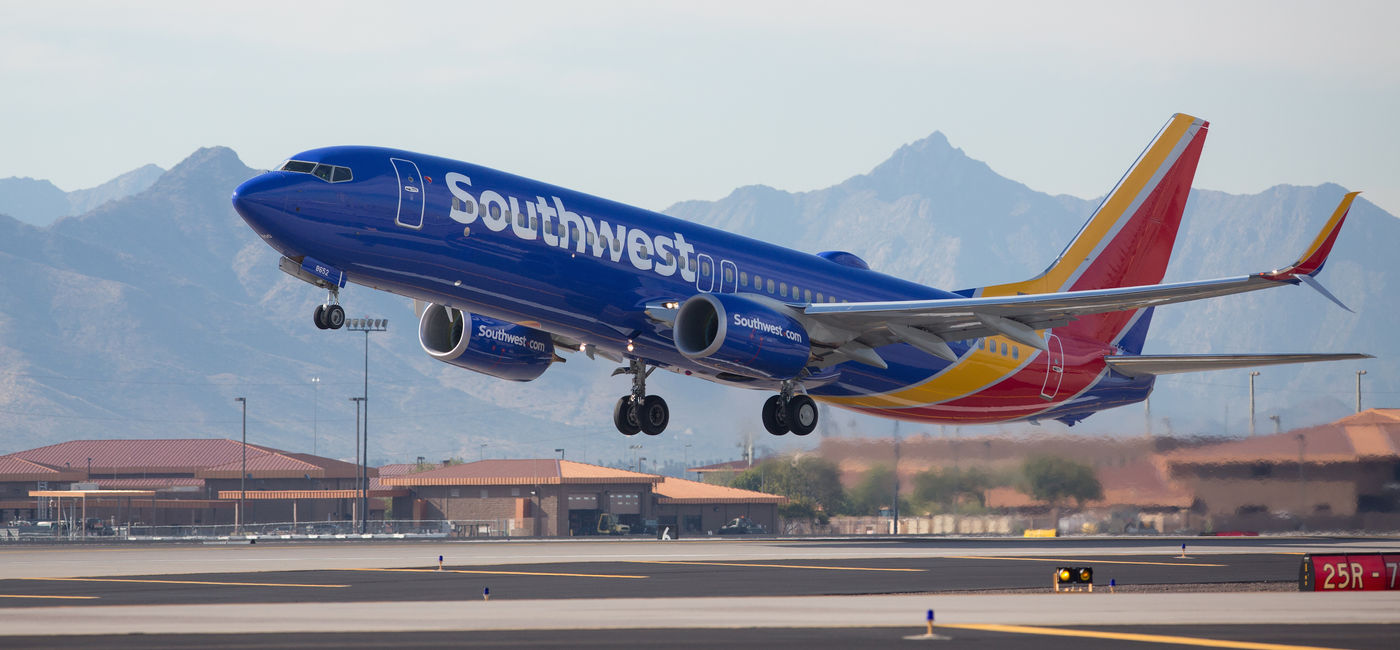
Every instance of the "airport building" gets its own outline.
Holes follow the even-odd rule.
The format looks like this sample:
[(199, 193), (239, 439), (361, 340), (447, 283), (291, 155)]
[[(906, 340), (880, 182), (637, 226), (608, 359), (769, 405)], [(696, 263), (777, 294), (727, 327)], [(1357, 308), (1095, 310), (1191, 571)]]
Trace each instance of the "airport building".
[(786, 502), (785, 497), (558, 459), (539, 460), (486, 460), (442, 467), (379, 479), (387, 487), (404, 487), (413, 491), (410, 498), (395, 499), (394, 519), (456, 521), (459, 534), (477, 535), (570, 536), (668, 530), (672, 536), (710, 534), (740, 516), (773, 531), (777, 524), (777, 506)]
[(398, 464), (369, 469), (368, 498), (357, 499), (357, 465), (332, 459), (218, 439), (73, 441), (0, 456), (0, 522), (81, 521), (104, 532), (133, 524), (161, 535), (206, 532), (213, 527), (231, 530), (235, 524), (282, 532), (352, 532), (347, 523), (359, 519), (360, 503), (368, 503), (369, 523), (394, 521), (370, 532), (391, 532), (412, 529), (449, 530), (461, 536), (545, 536), (669, 532), (673, 536), (710, 534), (741, 516), (771, 532), (777, 525), (777, 506), (787, 501), (784, 497), (563, 460), (490, 460), (460, 464)]

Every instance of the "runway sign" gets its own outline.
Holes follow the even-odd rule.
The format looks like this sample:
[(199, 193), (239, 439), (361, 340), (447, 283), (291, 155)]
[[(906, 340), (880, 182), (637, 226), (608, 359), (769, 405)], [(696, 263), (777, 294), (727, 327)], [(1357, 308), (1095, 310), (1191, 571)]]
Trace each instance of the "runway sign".
[(1349, 591), (1400, 590), (1400, 558), (1400, 554), (1368, 553), (1349, 554), (1303, 555), (1299, 578), (1299, 591)]

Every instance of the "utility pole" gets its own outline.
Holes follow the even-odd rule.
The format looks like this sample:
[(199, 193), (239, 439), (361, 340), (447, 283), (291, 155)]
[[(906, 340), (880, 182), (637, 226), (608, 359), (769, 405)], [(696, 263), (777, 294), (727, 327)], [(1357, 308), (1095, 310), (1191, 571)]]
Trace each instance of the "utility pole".
[(1256, 431), (1255, 424), (1255, 378), (1261, 374), (1257, 371), (1251, 371), (1249, 374), (1250, 381), (1249, 394), (1249, 409), (1250, 413), (1249, 426), (1249, 432), (1250, 438), (1254, 436)]
[(352, 531), (359, 527), (356, 522), (363, 522), (365, 513), (361, 509), (360, 499), (361, 481), (362, 472), (360, 440), (361, 430), (361, 406), (365, 401), (365, 397), (352, 397), (348, 400), (354, 402), (356, 407), (356, 422), (355, 439), (356, 449), (355, 454), (356, 472), (354, 488), (355, 492), (352, 510)]
[(318, 427), (318, 402), (320, 377), (311, 377), (311, 382), (313, 386), (313, 456), (317, 455)]
[(361, 498), (362, 509), (361, 518), (361, 533), (367, 533), (368, 499), (368, 417), (367, 413), (368, 397), (368, 335), (372, 332), (382, 332), (387, 331), (388, 319), (375, 319), (362, 318), (346, 320), (346, 330), (364, 332), (364, 387), (362, 395), (364, 415), (364, 422), (363, 431), (364, 443), (363, 447), (364, 461), (361, 465), (361, 478), (364, 488)]
[(1358, 370), (1356, 373), (1356, 412), (1360, 413), (1362, 409), (1361, 398), (1361, 376), (1368, 374), (1366, 370)]
[(240, 495), (236, 526), (236, 532), (242, 532), (242, 524), (245, 517), (246, 483), (247, 472), (246, 465), (247, 454), (246, 449), (247, 445), (246, 440), (246, 397), (238, 397), (234, 400), (240, 403), (242, 408), (242, 441), (241, 450), (242, 458), (240, 478)]
[(899, 515), (899, 469), (900, 457), (899, 420), (895, 420), (893, 430), (894, 444), (893, 442), (894, 459), (893, 482), (893, 499), (892, 512), (893, 518), (892, 533), (898, 535)]

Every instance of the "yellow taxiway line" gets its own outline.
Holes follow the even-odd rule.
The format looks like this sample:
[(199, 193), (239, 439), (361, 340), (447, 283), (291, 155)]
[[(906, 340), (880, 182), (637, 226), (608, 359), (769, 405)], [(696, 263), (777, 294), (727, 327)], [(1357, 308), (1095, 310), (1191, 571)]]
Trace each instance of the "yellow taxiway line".
[(98, 599), (101, 597), (95, 596), (79, 596), (57, 595), (22, 595), (0, 594), (0, 598), (17, 598), (40, 599)]
[(91, 582), (171, 584), (230, 586), (290, 587), (315, 588), (346, 588), (351, 585), (335, 584), (300, 584), (278, 583), (230, 582), (148, 579), (104, 578), (90, 578), (22, 577), (15, 580)]
[(1113, 564), (1136, 565), (1170, 566), (1211, 567), (1223, 567), (1228, 565), (1220, 564), (1173, 562), (1109, 560), (1085, 557), (1068, 559), (1064, 558), (1048, 558), (1001, 556), (939, 556), (953, 559), (994, 560), (1050, 562), (1072, 564)]
[(383, 572), (455, 573), (460, 574), (538, 576), (594, 578), (639, 579), (647, 579), (651, 576), (639, 575), (597, 574), (549, 572), (504, 571), (498, 570), (424, 569), (399, 568), (350, 568), (346, 569), (332, 569), (345, 571)]
[(1127, 633), (1030, 626), (989, 624), (936, 624), (934, 627), (1049, 636), (1092, 638), (1120, 641), (1128, 641), (1248, 650), (1338, 650), (1333, 648), (1211, 639), (1191, 637), (1134, 633)]
[(802, 565), (747, 563), (740, 563), (693, 561), (639, 560), (633, 560), (629, 562), (653, 564), (714, 566), (775, 568), (804, 569), (840, 571), (906, 572), (926, 572), (926, 569), (912, 568), (843, 567), (839, 566)]

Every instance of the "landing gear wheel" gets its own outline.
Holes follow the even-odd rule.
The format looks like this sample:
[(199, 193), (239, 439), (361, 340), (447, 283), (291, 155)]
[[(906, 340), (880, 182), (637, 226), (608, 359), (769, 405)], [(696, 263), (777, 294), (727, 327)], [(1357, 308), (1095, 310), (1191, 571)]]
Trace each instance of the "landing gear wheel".
[(328, 326), (325, 321), (325, 305), (318, 305), (315, 309), (313, 319), (317, 328), (323, 330), (328, 329)]
[(345, 320), (345, 314), (343, 308), (337, 304), (332, 304), (325, 307), (323, 318), (328, 329), (337, 330), (343, 327)]
[(641, 423), (638, 416), (637, 409), (630, 396), (623, 396), (616, 403), (613, 416), (615, 425), (619, 432), (628, 436), (636, 435), (641, 429)]
[(795, 435), (802, 436), (810, 434), (816, 427), (818, 419), (818, 412), (817, 407), (813, 399), (806, 395), (795, 395), (787, 401), (785, 411), (787, 424)]
[(781, 436), (788, 432), (785, 410), (780, 396), (774, 395), (765, 402), (762, 411), (762, 420), (764, 427), (770, 434)]
[(637, 416), (640, 422), (641, 430), (645, 434), (654, 436), (663, 432), (669, 422), (669, 409), (664, 399), (655, 395), (649, 395), (644, 398), (639, 407)]

